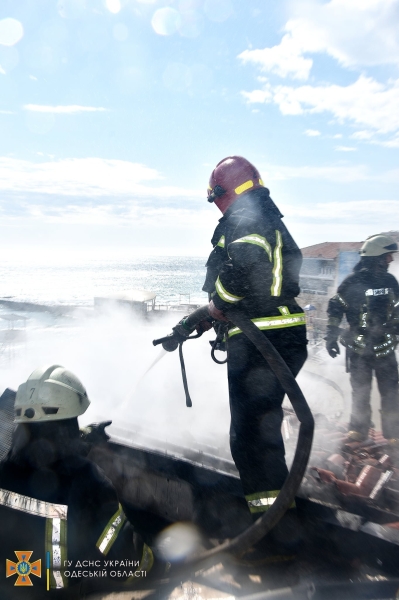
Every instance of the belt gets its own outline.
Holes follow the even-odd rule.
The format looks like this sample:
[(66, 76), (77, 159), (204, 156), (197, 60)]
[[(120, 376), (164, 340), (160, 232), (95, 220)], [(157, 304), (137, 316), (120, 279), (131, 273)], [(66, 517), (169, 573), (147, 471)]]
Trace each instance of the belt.
[[(258, 329), (263, 330), (270, 330), (290, 327), (300, 325), (306, 325), (306, 317), (304, 313), (297, 313), (295, 314), (289, 314), (289, 316), (284, 316), (264, 317), (252, 319), (251, 320)], [(228, 330), (228, 336), (229, 338), (237, 334), (242, 333), (241, 329), (237, 327), (234, 327)]]

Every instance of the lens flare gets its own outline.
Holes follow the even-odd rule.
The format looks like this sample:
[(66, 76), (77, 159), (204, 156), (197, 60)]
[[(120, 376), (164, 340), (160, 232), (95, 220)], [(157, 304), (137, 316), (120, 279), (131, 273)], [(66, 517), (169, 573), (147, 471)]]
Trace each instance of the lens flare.
[(121, 11), (121, 5), (120, 0), (106, 0), (106, 5), (108, 9), (111, 13), (116, 14)]
[(0, 20), (0, 44), (7, 46), (13, 46), (19, 42), (22, 38), (24, 34), (24, 30), (22, 24), (17, 20), (13, 18), (6, 18)]
[(156, 543), (158, 549), (164, 559), (173, 562), (175, 562), (191, 556), (200, 549), (201, 543), (200, 535), (196, 527), (190, 523), (175, 523), (164, 530), (159, 534)]
[(173, 35), (179, 28), (181, 24), (181, 17), (180, 13), (176, 10), (170, 7), (166, 7), (156, 10), (153, 16), (151, 23), (154, 30), (157, 34), (165, 36)]

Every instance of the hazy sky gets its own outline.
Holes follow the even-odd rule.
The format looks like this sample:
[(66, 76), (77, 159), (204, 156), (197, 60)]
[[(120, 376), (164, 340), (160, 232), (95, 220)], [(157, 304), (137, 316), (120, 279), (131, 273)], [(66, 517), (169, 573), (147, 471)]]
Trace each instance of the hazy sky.
[(358, 240), (382, 230), (398, 229), (399, 137), (399, 0), (58, 0), (1, 0), (0, 9), (0, 247), (79, 249), (202, 255), (208, 254), (210, 236), (221, 213), (205, 200), (209, 174), (218, 161), (231, 154), (242, 154), (257, 166), (275, 201), (285, 215), (285, 222), (301, 246), (325, 241)]

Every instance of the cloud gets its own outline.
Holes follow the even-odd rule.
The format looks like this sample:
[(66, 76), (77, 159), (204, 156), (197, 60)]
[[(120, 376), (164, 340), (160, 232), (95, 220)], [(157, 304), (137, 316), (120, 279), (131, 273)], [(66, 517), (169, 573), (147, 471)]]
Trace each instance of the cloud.
[(250, 92), (243, 91), (242, 94), (249, 104), (260, 103), (276, 103), (283, 115), (302, 115), (308, 113), (314, 114), (326, 112), (331, 114), (341, 123), (350, 122), (359, 126), (366, 127), (380, 133), (387, 133), (399, 131), (399, 112), (397, 108), (399, 101), (399, 80), (391, 80), (386, 84), (379, 83), (375, 79), (362, 75), (353, 83), (346, 86), (333, 84), (317, 85), (302, 85), (297, 87), (278, 85), (271, 85), (268, 81), (264, 83), (263, 89)]
[(267, 48), (258, 50), (246, 50), (237, 57), (245, 64), (252, 63), (260, 67), (261, 71), (274, 73), (283, 78), (290, 76), (296, 79), (307, 80), (313, 63), (312, 59), (307, 59), (302, 56), (302, 50), (296, 43), (291, 35), (285, 35), (280, 44), (271, 48)]
[(307, 81), (314, 61), (307, 55), (324, 53), (336, 59), (342, 66), (351, 68), (380, 65), (399, 64), (399, 39), (397, 35), (399, 24), (398, 0), (331, 0), (327, 2), (320, 0), (305, 0), (300, 3), (291, 3), (292, 18), (288, 20), (284, 28), (285, 34), (278, 45), (262, 49), (246, 50), (237, 57), (245, 64), (253, 63), (263, 71), (273, 73), (283, 78), (289, 77)]
[(373, 143), (387, 147), (392, 148), (399, 148), (399, 134), (395, 134), (397, 135), (391, 139), (386, 141), (374, 140)]
[(388, 184), (399, 184), (399, 169), (393, 169), (376, 173), (371, 173), (366, 165), (347, 165), (339, 163), (335, 165), (323, 166), (308, 165), (302, 166), (275, 165), (268, 163), (258, 165), (264, 182), (301, 179), (322, 181), (346, 184), (357, 182), (364, 182), (368, 181), (381, 182)]
[[(369, 141), (388, 147), (397, 148), (397, 137), (390, 139), (378, 139), (379, 134), (397, 133), (399, 129), (399, 79), (392, 78), (379, 81), (373, 76), (367, 76), (364, 67), (399, 65), (399, 0), (305, 0), (290, 3), (291, 16), (286, 22), (280, 44), (262, 49), (248, 49), (237, 56), (243, 64), (253, 64), (262, 72), (303, 82), (309, 80), (315, 58), (321, 55), (332, 57), (342, 68), (362, 71), (354, 82), (347, 85), (328, 83), (317, 84), (279, 85), (263, 77), (258, 77), (260, 85), (257, 89), (241, 92), (248, 103), (275, 103), (283, 115), (302, 115), (308, 113), (331, 113), (339, 123), (358, 126), (361, 130), (353, 139)], [(325, 72), (337, 73), (333, 69)], [(386, 70), (379, 73), (385, 76)]]
[[(156, 202), (157, 209), (162, 208), (168, 200), (168, 206), (175, 206), (175, 200), (180, 206), (181, 198), (187, 198), (194, 201), (203, 199), (203, 190), (185, 188), (172, 185), (165, 185), (163, 175), (156, 170), (143, 164), (127, 161), (92, 157), (86, 158), (72, 158), (56, 160), (40, 156), (38, 162), (18, 159), (10, 157), (0, 157), (0, 190), (6, 194), (12, 193), (20, 197), (42, 198), (42, 204), (46, 204), (45, 196), (58, 197), (57, 204), (62, 205), (67, 204), (67, 198), (71, 199), (70, 204), (81, 205), (83, 201), (105, 205), (108, 201), (116, 207), (128, 200), (139, 198), (144, 202)], [(364, 165), (331, 164), (324, 166), (307, 165), (301, 166), (293, 166), (266, 163), (259, 165), (263, 178), (268, 180), (311, 179), (349, 183), (357, 181), (370, 181), (399, 182), (399, 169), (374, 174)]]
[(340, 202), (317, 202), (305, 205), (279, 203), (280, 210), (287, 216), (285, 220), (289, 230), (300, 247), (304, 247), (324, 241), (353, 241), (365, 239), (370, 235), (392, 229), (392, 216), (399, 212), (399, 200), (381, 199), (381, 198), (353, 201), (344, 196)]
[(23, 107), (26, 111), (38, 112), (42, 113), (65, 114), (75, 114), (85, 112), (105, 112), (109, 109), (102, 107), (97, 107), (74, 105), (56, 106), (44, 105), (28, 104)]
[[(160, 172), (145, 165), (123, 161), (94, 158), (53, 160), (43, 158), (38, 163), (7, 157), (0, 158), (0, 205), (2, 245), (28, 246), (64, 245), (73, 248), (83, 246), (124, 246), (138, 250), (160, 248), (159, 252), (207, 255), (209, 242), (217, 216), (214, 208), (204, 200), (203, 190), (181, 188), (166, 184)], [(275, 190), (286, 188), (279, 181), (293, 181), (298, 189), (312, 189), (312, 182), (338, 185), (339, 193), (332, 202), (317, 201), (306, 194), (306, 200), (289, 205), (276, 197), (279, 206), (287, 218), (287, 225), (299, 243), (304, 246), (331, 238), (331, 233), (343, 239), (363, 239), (377, 230), (388, 230), (394, 214), (398, 213), (399, 203), (388, 199), (357, 201), (347, 201), (346, 186), (363, 182), (379, 182), (399, 184), (399, 168), (382, 172), (372, 171), (364, 165), (350, 165), (338, 160), (336, 164), (293, 166), (265, 163), (258, 164), (263, 179)], [(368, 190), (376, 187), (367, 186)]]
[[(315, 166), (311, 165), (303, 166), (299, 166), (273, 165), (268, 164), (264, 165), (260, 165), (260, 170), (263, 180), (268, 181), (276, 181), (296, 179), (302, 179), (348, 183), (371, 180), (377, 177), (368, 172), (367, 168), (363, 165), (346, 166), (342, 165), (328, 166)], [(388, 181), (389, 177), (395, 177), (391, 171), (389, 174), (384, 173), (379, 176), (383, 181)], [(395, 172), (398, 183), (399, 181), (399, 172)]]
[(345, 146), (336, 146), (335, 149), (336, 151), (345, 152), (349, 152), (356, 151), (357, 149), (353, 147)]
[[(386, 227), (393, 214), (397, 214), (399, 207), (399, 200), (395, 200), (371, 199), (373, 200), (350, 201), (317, 203), (307, 206), (290, 205), (289, 210), (290, 218), (294, 218), (299, 217), (308, 220), (330, 222), (348, 221), (352, 223), (367, 222), (373, 223), (376, 218), (378, 222), (384, 221)], [(285, 205), (283, 210), (288, 211)]]
[(311, 129), (308, 129), (304, 132), (306, 136), (312, 137), (316, 137), (321, 135), (320, 131)]
[(169, 186), (153, 186), (143, 185), (143, 182), (160, 182), (163, 178), (156, 170), (144, 165), (127, 161), (96, 158), (74, 158), (41, 162), (33, 162), (6, 157), (0, 157), (0, 190), (31, 192), (32, 191), (47, 194), (58, 194), (62, 196), (73, 196), (84, 195), (90, 197), (99, 197), (108, 195), (123, 196), (141, 195), (145, 196), (170, 197), (176, 195), (195, 195), (200, 192)]
[(337, 60), (342, 65), (346, 67), (373, 66), (378, 65), (399, 64), (399, 40), (397, 34), (399, 22), (398, 0), (331, 0), (327, 2), (319, 0), (309, 0), (300, 3), (300, 7), (293, 2), (294, 17), (287, 22), (285, 29), (295, 44), (305, 52), (313, 53), (324, 52)]
[[(205, 240), (210, 236), (215, 215), (210, 215), (212, 208), (204, 199), (202, 190), (180, 188), (172, 185), (165, 185), (162, 175), (156, 170), (144, 165), (125, 161), (94, 158), (54, 160), (44, 160), (38, 163), (7, 157), (0, 157), (0, 210), (3, 228), (10, 226), (32, 230), (33, 220), (40, 228), (50, 223), (65, 228), (73, 224), (87, 225), (89, 229), (96, 226), (116, 227), (122, 230), (131, 227), (145, 237), (144, 231), (158, 231), (161, 237), (172, 236), (172, 232), (179, 231), (184, 236), (185, 231), (192, 233), (193, 216), (195, 215), (196, 231), (194, 238), (201, 231), (206, 231)], [(264, 180), (268, 182), (303, 180), (332, 182), (344, 186), (351, 183), (373, 181), (381, 181), (394, 184), (399, 183), (399, 169), (372, 174), (366, 166), (340, 164), (321, 166), (291, 166), (266, 163), (258, 164)], [(292, 217), (306, 219), (307, 211), (321, 219), (325, 210), (327, 220), (334, 211), (329, 204), (317, 204), (308, 209), (305, 203), (297, 205)], [(357, 209), (363, 205), (356, 203)], [(383, 203), (380, 209), (384, 212)], [(345, 203), (345, 211), (349, 210)]]
[(352, 139), (363, 140), (367, 140), (371, 139), (374, 135), (374, 132), (366, 130), (361, 130), (363, 131), (358, 131), (354, 133), (350, 136)]
[(12, 111), (6, 110), (0, 110), (0, 114), (10, 115), (12, 114), (16, 114)]
[[(105, 223), (111, 218), (116, 222), (138, 218), (153, 218), (155, 214), (163, 216), (164, 220), (185, 219), (185, 210), (191, 214), (193, 209), (197, 210), (207, 203), (202, 202), (203, 192), (174, 186), (160, 185), (164, 178), (156, 170), (141, 164), (118, 160), (110, 160), (97, 158), (69, 159), (34, 162), (6, 157), (0, 157), (0, 210), (10, 218), (19, 218), (25, 216), (52, 221)], [(181, 209), (182, 198), (187, 199), (184, 210)]]
[[(22, 218), (33, 218), (38, 220), (42, 223), (49, 223), (65, 225), (83, 224), (94, 225), (114, 225), (129, 226), (133, 224), (137, 227), (147, 227), (149, 231), (168, 228), (172, 231), (173, 229), (192, 226), (194, 209), (196, 216), (196, 227), (200, 227), (209, 221), (209, 214), (200, 211), (198, 205), (187, 208), (179, 206), (155, 206), (149, 201), (142, 201), (138, 199), (115, 203), (111, 197), (103, 204), (91, 203), (84, 199), (81, 205), (68, 202), (64, 205), (58, 207), (51, 197), (49, 202), (44, 204), (41, 198), (37, 204), (31, 204), (21, 207)], [(21, 215), (17, 214), (14, 218), (20, 220)]]

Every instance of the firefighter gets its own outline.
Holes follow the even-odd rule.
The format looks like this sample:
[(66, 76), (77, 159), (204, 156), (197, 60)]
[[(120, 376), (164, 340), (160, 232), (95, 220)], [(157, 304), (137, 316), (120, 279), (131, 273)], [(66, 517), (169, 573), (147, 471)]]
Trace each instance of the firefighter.
[[(298, 283), (302, 259), (301, 252), (282, 221), (282, 215), (272, 200), (256, 168), (245, 158), (231, 155), (218, 163), (211, 174), (208, 190), (208, 201), (214, 203), (223, 214), (212, 238), (213, 249), (206, 264), (207, 272), (203, 290), (209, 293), (210, 301), (209, 308), (211, 316), (219, 321), (227, 321), (229, 308), (233, 306), (243, 311), (267, 337), (284, 359), (295, 377), (307, 358), (305, 315), (295, 300), (300, 291)], [(231, 419), (230, 438), (231, 452), (239, 473), (248, 507), (255, 519), (268, 510), (275, 500), (288, 474), (281, 428), (283, 417), (282, 405), (284, 390), (263, 357), (240, 329), (230, 324), (227, 335), (228, 345), (228, 379)]]
[[(381, 399), (381, 419), (383, 435), (394, 444), (399, 438), (399, 404), (398, 371), (395, 349), (397, 342), (396, 336), (399, 332), (399, 285), (394, 276), (388, 273), (388, 268), (393, 259), (392, 254), (398, 251), (398, 246), (390, 236), (380, 234), (369, 237), (362, 246), (360, 252), (360, 260), (351, 273), (340, 285), (335, 296), (330, 299), (328, 307), (328, 323), (326, 341), (326, 347), (330, 357), (335, 358), (340, 352), (338, 340), (346, 347), (348, 365), (352, 390), (352, 404), (348, 440), (361, 441), (367, 439), (371, 421), (371, 412), (370, 397), (373, 371), (376, 377)], [(339, 327), (344, 314), (350, 328), (341, 335)]]
[(64, 598), (83, 577), (101, 582), (107, 571), (106, 560), (122, 560), (127, 567), (114, 569), (126, 573), (122, 579), (140, 577), (139, 572), (149, 571), (153, 562), (152, 551), (144, 543), (127, 520), (113, 485), (93, 462), (87, 458), (87, 444), (81, 440), (77, 417), (85, 412), (90, 403), (85, 388), (75, 375), (61, 366), (53, 366), (36, 369), (18, 389), (15, 402), (15, 428), (11, 450), (0, 468), (0, 579), (1, 599), (18, 598), (19, 586), (23, 586), (21, 598), (45, 598), (52, 592), (56, 598)]

